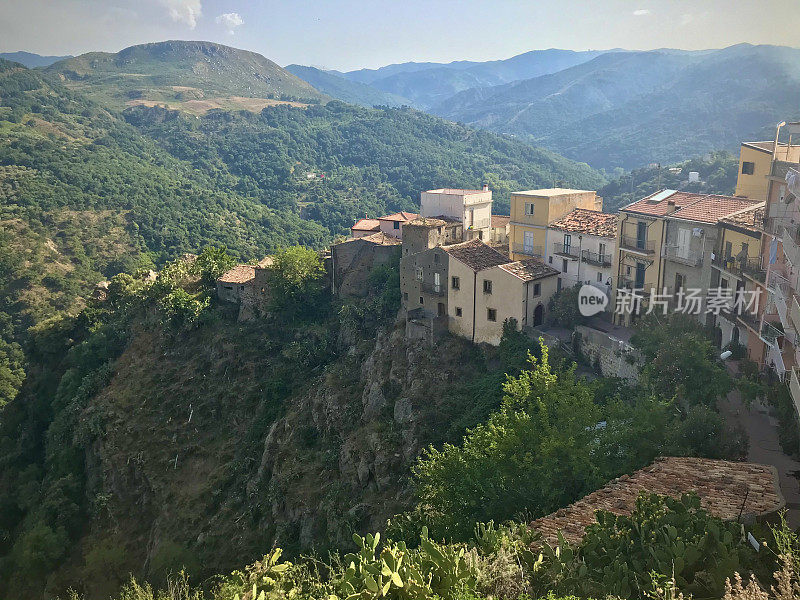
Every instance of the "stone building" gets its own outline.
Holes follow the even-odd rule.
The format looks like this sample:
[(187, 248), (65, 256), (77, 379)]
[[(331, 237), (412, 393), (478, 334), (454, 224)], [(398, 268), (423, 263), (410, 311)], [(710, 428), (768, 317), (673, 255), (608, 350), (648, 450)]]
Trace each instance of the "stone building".
[(367, 293), (367, 279), (373, 268), (380, 265), (393, 263), (399, 259), (401, 250), (401, 241), (395, 237), (387, 235), (382, 232), (378, 232), (367, 236), (347, 240), (331, 247), (331, 287), (334, 294), (343, 297), (364, 297)]

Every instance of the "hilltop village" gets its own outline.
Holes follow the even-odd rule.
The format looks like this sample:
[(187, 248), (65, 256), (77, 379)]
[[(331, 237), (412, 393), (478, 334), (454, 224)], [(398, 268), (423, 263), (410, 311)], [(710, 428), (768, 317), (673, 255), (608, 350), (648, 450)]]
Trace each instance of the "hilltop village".
[[(798, 299), (800, 264), (800, 208), (795, 200), (800, 194), (800, 144), (791, 140), (800, 136), (800, 123), (780, 124), (774, 141), (742, 142), (737, 185), (733, 196), (661, 190), (621, 208), (618, 214), (603, 213), (603, 201), (594, 191), (556, 188), (512, 192), (509, 215), (494, 215), (491, 189), (435, 189), (421, 192), (419, 213), (404, 212), (356, 221), (347, 240), (332, 245), (325, 256), (332, 292), (341, 297), (365, 296), (367, 278), (373, 267), (399, 260), (402, 312), (408, 338), (432, 339), (445, 330), (476, 343), (499, 344), (505, 321), (534, 336), (541, 335), (554, 297), (563, 289), (589, 284), (608, 298), (606, 310), (582, 334), (591, 351), (604, 355), (624, 347), (625, 329), (647, 313), (688, 312), (714, 330), (718, 347), (742, 346), (750, 359), (789, 381), (795, 404), (800, 408), (800, 384), (796, 375), (800, 305)], [(268, 258), (255, 265), (237, 265), (216, 282), (220, 299), (240, 303), (243, 316), (268, 292)], [(628, 377), (620, 366), (611, 374)], [(688, 173), (687, 182), (697, 179), (697, 173)]]

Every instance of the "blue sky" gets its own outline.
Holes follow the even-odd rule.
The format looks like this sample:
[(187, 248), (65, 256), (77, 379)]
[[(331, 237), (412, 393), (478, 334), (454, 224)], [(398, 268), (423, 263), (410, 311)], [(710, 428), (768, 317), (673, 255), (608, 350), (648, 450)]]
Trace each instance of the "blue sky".
[(170, 39), (201, 39), (215, 41), (259, 52), (282, 65), (297, 63), (344, 70), (410, 61), (488, 60), (507, 57), (530, 50), (554, 47), (576, 49), (648, 49), (664, 47), (695, 49), (722, 47), (741, 42), (800, 46), (800, 0), (496, 0), (492, 2), (469, 0), (274, 1), (213, 0), (0, 0), (0, 51), (26, 50), (43, 54), (77, 54), (93, 50), (116, 51), (133, 44)]

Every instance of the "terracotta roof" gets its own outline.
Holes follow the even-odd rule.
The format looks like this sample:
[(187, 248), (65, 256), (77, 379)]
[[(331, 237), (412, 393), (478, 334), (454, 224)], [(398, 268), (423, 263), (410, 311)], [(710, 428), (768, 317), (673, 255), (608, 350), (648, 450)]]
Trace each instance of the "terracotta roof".
[(401, 211), (397, 213), (390, 215), (378, 218), (378, 221), (394, 221), (407, 222), (415, 219), (419, 217), (418, 213), (413, 213)]
[(571, 211), (559, 219), (549, 224), (548, 227), (569, 232), (575, 232), (610, 238), (616, 238), (618, 218), (616, 214), (612, 214), (580, 208), (576, 208)]
[(702, 507), (715, 516), (727, 520), (736, 519), (740, 513), (758, 515), (775, 512), (784, 506), (785, 502), (779, 490), (776, 469), (767, 465), (698, 458), (664, 457), (631, 475), (618, 478), (573, 504), (532, 522), (531, 527), (541, 533), (546, 541), (557, 542), (557, 532), (561, 531), (566, 540), (576, 543), (583, 537), (586, 527), (595, 522), (595, 511), (604, 510), (619, 515), (631, 515), (636, 499), (641, 491), (676, 497), (694, 490), (700, 498)]
[(469, 195), (487, 192), (491, 190), (475, 189), (469, 189), (447, 188), (441, 188), (439, 189), (426, 190), (426, 193), (435, 193), (453, 195)]
[(762, 202), (732, 214), (720, 220), (722, 223), (734, 225), (740, 228), (747, 229), (751, 231), (756, 232), (763, 228), (763, 210), (766, 204)]
[(733, 213), (758, 203), (758, 201), (740, 197), (701, 194), (669, 190), (663, 190), (623, 207), (621, 211), (638, 213), (658, 217), (667, 216), (700, 222), (713, 223)]
[(443, 216), (439, 216), (435, 217), (419, 217), (404, 224), (407, 226), (410, 225), (428, 227), (435, 227), (444, 226), (449, 224), (460, 223), (459, 219)]
[(532, 258), (527, 260), (517, 261), (501, 265), (498, 267), (508, 272), (525, 281), (530, 281), (543, 278), (554, 275), (556, 275), (560, 272), (537, 259)]
[(752, 147), (758, 150), (770, 153), (772, 153), (774, 148), (774, 141), (757, 141), (755, 142), (743, 142), (742, 145)]
[(491, 228), (498, 228), (507, 226), (510, 222), (510, 216), (502, 215), (491, 215)]
[(385, 245), (385, 246), (402, 244), (402, 241), (399, 239), (379, 231), (378, 232), (356, 238), (350, 238), (341, 243), (360, 242), (364, 241), (380, 245)]
[(380, 229), (380, 223), (378, 219), (361, 218), (351, 227), (351, 231), (376, 231)]
[(251, 265), (240, 264), (234, 267), (219, 277), (218, 281), (222, 283), (227, 283), (240, 284), (247, 283), (253, 280), (255, 276), (255, 268)]
[(477, 239), (466, 242), (442, 247), (443, 250), (475, 271), (479, 271), (510, 262), (509, 258)]

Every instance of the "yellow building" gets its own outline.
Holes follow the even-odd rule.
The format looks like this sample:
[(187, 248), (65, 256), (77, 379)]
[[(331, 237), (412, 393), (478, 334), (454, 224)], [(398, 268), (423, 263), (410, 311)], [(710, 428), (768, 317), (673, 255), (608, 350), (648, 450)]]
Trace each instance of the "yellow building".
[(773, 156), (774, 143), (769, 141), (763, 142), (746, 142), (741, 144), (738, 176), (735, 191), (735, 196), (741, 196), (757, 200), (766, 200), (767, 188), (767, 178), (770, 174)]
[(509, 249), (512, 259), (519, 260), (534, 257), (543, 258), (546, 254), (547, 242), (547, 226), (576, 208), (582, 208), (592, 210), (602, 210), (602, 198), (598, 198), (595, 191), (579, 190), (560, 188), (551, 188), (516, 192), (511, 194), (511, 216), (509, 238)]

